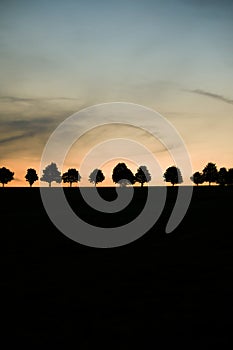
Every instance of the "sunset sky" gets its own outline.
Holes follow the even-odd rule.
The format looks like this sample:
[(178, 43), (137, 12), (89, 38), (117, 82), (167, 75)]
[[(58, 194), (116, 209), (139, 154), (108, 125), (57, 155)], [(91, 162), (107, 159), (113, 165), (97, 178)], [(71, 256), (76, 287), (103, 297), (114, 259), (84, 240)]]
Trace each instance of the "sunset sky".
[[(102, 103), (120, 101), (138, 104), (154, 109), (170, 121), (181, 135), (189, 151), (194, 171), (201, 171), (208, 161), (216, 163), (218, 167), (233, 168), (233, 1), (165, 0), (120, 0), (116, 1), (92, 0), (62, 0), (32, 1), (2, 0), (0, 4), (0, 122), (0, 167), (4, 166), (15, 172), (15, 179), (7, 186), (28, 186), (24, 178), (27, 168), (35, 168), (38, 172), (43, 149), (49, 136), (60, 123), (72, 114), (86, 107)], [(80, 140), (75, 152), (71, 152), (66, 166), (79, 169), (81, 159), (93, 144), (93, 140), (100, 141), (106, 138), (113, 138), (116, 133), (115, 126), (109, 126), (104, 135), (101, 130), (92, 131)], [(132, 128), (125, 130), (118, 128), (117, 137), (125, 136), (153, 146), (154, 140)], [(158, 147), (158, 156), (155, 149), (155, 157), (159, 157), (164, 171), (171, 163), (171, 159)], [(110, 167), (105, 166), (106, 175), (110, 176)], [(157, 185), (159, 181), (154, 179), (151, 183)]]

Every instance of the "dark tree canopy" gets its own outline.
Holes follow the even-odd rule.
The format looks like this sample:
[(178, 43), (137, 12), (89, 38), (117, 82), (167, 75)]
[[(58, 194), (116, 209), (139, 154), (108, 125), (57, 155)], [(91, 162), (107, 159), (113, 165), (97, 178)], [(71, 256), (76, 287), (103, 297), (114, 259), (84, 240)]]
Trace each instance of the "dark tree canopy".
[(48, 182), (49, 186), (50, 187), (51, 187), (51, 183), (54, 181), (57, 183), (61, 183), (62, 179), (61, 178), (61, 173), (58, 169), (56, 164), (52, 162), (50, 165), (46, 166), (47, 167), (43, 170), (43, 174), (40, 180), (44, 182)]
[(228, 180), (228, 172), (226, 168), (224, 167), (223, 167), (219, 169), (216, 182), (221, 186), (225, 186), (227, 184)]
[(228, 169), (227, 180), (227, 184), (229, 185), (233, 185), (233, 168), (229, 168), (231, 169)]
[(105, 177), (102, 171), (103, 170), (98, 169), (94, 169), (89, 176), (89, 181), (90, 183), (94, 183), (96, 187), (96, 184), (104, 181), (105, 179)]
[(137, 171), (135, 175), (135, 182), (139, 182), (141, 185), (142, 188), (144, 184), (145, 183), (149, 183), (147, 182), (151, 181), (151, 176), (146, 166), (140, 166), (137, 170)]
[(216, 165), (213, 163), (209, 162), (205, 167), (203, 170), (203, 175), (204, 181), (209, 183), (210, 186), (212, 182), (213, 183), (216, 182), (218, 177), (218, 171)]
[(118, 183), (122, 186), (126, 186), (129, 184), (134, 184), (135, 182), (135, 177), (132, 172), (126, 165), (125, 163), (118, 163), (113, 170), (112, 177), (112, 179), (114, 183)]
[(4, 185), (13, 180), (14, 180), (14, 172), (12, 172), (8, 169), (4, 167), (3, 167), (1, 168), (0, 169), (0, 183), (2, 183), (3, 188), (4, 186)]
[(27, 174), (25, 175), (26, 181), (30, 182), (29, 183), (30, 187), (32, 186), (34, 182), (38, 180), (38, 176), (35, 169), (31, 168), (27, 169)]
[(203, 183), (204, 181), (203, 174), (200, 173), (200, 172), (196, 172), (190, 177), (191, 181), (193, 181), (198, 187), (198, 185)]
[(179, 168), (175, 166), (170, 166), (172, 167), (167, 168), (163, 176), (164, 177), (164, 181), (172, 183), (173, 187), (175, 184), (179, 184), (183, 182), (182, 176)]
[(70, 170), (69, 168), (67, 172), (63, 173), (62, 177), (62, 181), (65, 183), (69, 183), (71, 187), (73, 183), (76, 183), (80, 181), (81, 179), (81, 177), (79, 173), (75, 168), (71, 168)]

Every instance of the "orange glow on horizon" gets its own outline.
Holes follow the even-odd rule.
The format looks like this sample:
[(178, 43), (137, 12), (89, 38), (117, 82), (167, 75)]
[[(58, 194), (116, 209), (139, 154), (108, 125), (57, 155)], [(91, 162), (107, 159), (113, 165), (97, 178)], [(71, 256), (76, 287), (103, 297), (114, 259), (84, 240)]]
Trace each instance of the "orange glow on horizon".
[[(34, 168), (39, 176), (40, 161), (37, 158), (31, 161), (28, 159), (12, 159), (12, 158), (1, 162), (0, 167), (5, 167), (9, 169), (14, 172), (14, 179), (5, 186), (8, 187), (29, 187), (29, 185), (25, 178), (26, 173), (28, 168)], [(138, 166), (129, 160), (118, 158), (120, 159), (115, 159), (108, 162), (99, 168), (102, 170), (105, 176), (105, 180), (96, 186), (116, 186), (113, 182), (111, 177), (114, 166), (121, 162), (125, 162), (126, 164), (131, 170), (134, 174), (137, 170)], [(202, 171), (204, 167), (208, 162), (214, 162), (217, 166), (218, 170), (222, 167), (228, 169), (233, 167), (230, 161), (225, 161), (221, 159), (215, 161), (211, 156), (205, 158), (209, 160), (200, 159), (197, 155), (192, 163), (193, 167), (193, 173), (197, 171)], [(151, 174), (152, 179), (149, 184), (154, 186), (167, 184), (163, 180), (156, 175), (151, 173), (150, 168), (147, 164), (139, 164), (142, 165), (146, 165), (148, 169)], [(79, 186), (95, 186), (88, 181), (89, 174), (81, 174), (82, 178), (78, 185)], [(79, 170), (80, 161), (76, 161), (78, 162), (73, 162), (63, 168), (62, 171), (59, 169), (62, 173), (66, 171), (70, 168), (75, 168)], [(170, 161), (169, 164), (165, 158), (161, 165), (164, 172), (168, 166), (172, 165)], [(36, 181), (33, 185), (33, 187), (40, 187), (40, 181)], [(63, 184), (64, 188), (68, 186), (68, 184)], [(183, 181), (183, 185), (185, 185), (187, 181)], [(51, 186), (57, 186), (54, 182)], [(90, 166), (91, 171), (95, 169)], [(47, 185), (44, 182), (42, 186)], [(74, 183), (73, 186), (77, 186)]]

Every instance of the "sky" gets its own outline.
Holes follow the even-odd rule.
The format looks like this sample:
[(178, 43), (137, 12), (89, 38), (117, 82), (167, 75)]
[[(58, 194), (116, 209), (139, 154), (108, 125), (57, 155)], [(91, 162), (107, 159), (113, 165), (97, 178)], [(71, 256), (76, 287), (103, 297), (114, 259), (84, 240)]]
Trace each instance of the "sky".
[[(233, 168), (233, 4), (232, 0), (215, 1), (183, 0), (123, 0), (114, 1), (68, 0), (26, 1), (2, 0), (0, 6), (0, 167), (4, 166), (15, 172), (15, 179), (7, 186), (28, 186), (24, 178), (27, 168), (35, 168), (38, 173), (43, 150), (48, 139), (57, 126), (72, 114), (92, 105), (120, 101), (138, 104), (157, 111), (174, 125), (186, 144), (192, 163), (193, 171), (201, 171), (208, 162), (214, 162), (219, 167)], [(66, 160), (63, 171), (70, 167), (79, 169), (82, 158), (94, 144), (93, 140), (103, 141), (109, 137), (115, 137), (116, 126), (109, 126), (108, 130), (97, 129), (83, 136)], [(153, 140), (146, 134), (142, 135), (132, 127), (124, 131), (120, 126), (117, 130), (118, 137), (124, 135), (151, 146), (154, 150), (155, 157), (159, 158), (163, 171), (172, 164), (167, 152), (160, 152), (160, 146), (153, 148)], [(109, 166), (104, 167), (107, 177), (111, 177), (111, 167), (118, 162), (111, 161)], [(152, 175), (152, 184), (159, 184), (160, 180)], [(133, 172), (137, 169), (137, 164), (131, 164)], [(87, 173), (83, 177), (84, 184)]]

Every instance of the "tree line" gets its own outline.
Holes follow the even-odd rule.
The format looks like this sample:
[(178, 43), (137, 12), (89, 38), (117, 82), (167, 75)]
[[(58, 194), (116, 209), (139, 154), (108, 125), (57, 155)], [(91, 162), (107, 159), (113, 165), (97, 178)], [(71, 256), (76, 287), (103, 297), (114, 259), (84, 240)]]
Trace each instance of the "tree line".
[[(224, 166), (218, 170), (216, 164), (209, 162), (201, 172), (195, 172), (190, 178), (197, 186), (206, 182), (210, 185), (213, 183), (219, 184), (220, 186), (233, 185), (233, 167), (227, 170)], [(151, 182), (151, 175), (146, 166), (140, 166), (135, 174), (129, 169), (125, 163), (119, 163), (113, 168), (112, 177), (112, 181), (117, 184), (123, 187), (129, 185), (133, 185), (138, 182), (143, 187), (145, 183)], [(75, 183), (80, 182), (82, 177), (77, 169), (73, 168), (68, 169), (68, 171), (61, 174), (56, 164), (52, 162), (52, 163), (46, 166), (40, 179), (40, 181), (47, 182), (50, 188), (53, 182), (60, 183), (69, 183), (70, 187)], [(179, 168), (175, 166), (168, 167), (163, 175), (164, 181), (169, 182), (174, 186), (176, 184), (181, 184), (183, 180), (181, 172)], [(0, 182), (3, 186), (14, 179), (14, 173), (5, 167), (1, 167), (0, 170)], [(104, 181), (105, 177), (101, 169), (94, 169), (90, 174), (88, 180), (95, 185)], [(39, 179), (35, 169), (29, 167), (25, 176), (25, 180), (29, 183), (30, 187)]]
[(215, 183), (221, 186), (229, 185), (233, 185), (233, 168), (226, 169), (225, 167), (221, 167), (218, 171), (216, 164), (209, 162), (204, 168), (201, 172), (195, 172), (190, 178), (197, 186), (206, 182), (210, 185), (212, 184), (210, 183)]

